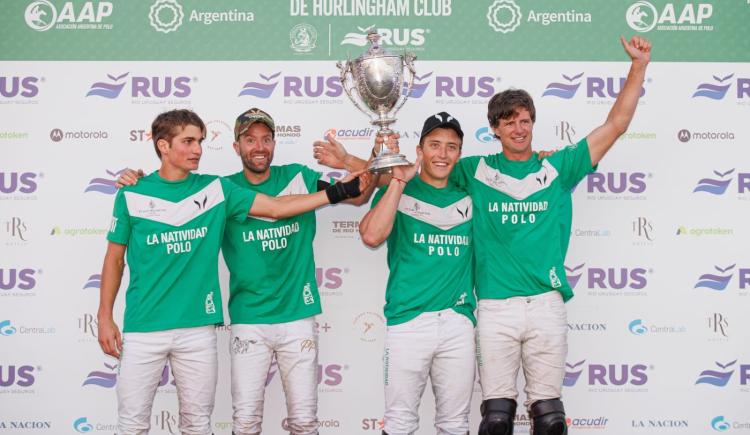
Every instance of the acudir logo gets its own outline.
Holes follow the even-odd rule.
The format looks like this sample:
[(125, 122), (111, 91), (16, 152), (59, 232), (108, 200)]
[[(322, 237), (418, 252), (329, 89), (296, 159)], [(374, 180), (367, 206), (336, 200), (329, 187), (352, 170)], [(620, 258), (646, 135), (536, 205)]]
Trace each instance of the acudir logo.
[(96, 192), (108, 195), (112, 195), (116, 193), (117, 190), (116, 183), (117, 178), (128, 168), (124, 168), (118, 171), (104, 170), (110, 178), (95, 177), (90, 180), (84, 192), (84, 193), (91, 192)]
[[(86, 97), (100, 97), (111, 100), (117, 99), (125, 88), (129, 89), (129, 94), (134, 103), (140, 104), (141, 99), (164, 99), (168, 98), (185, 99), (191, 95), (192, 91), (191, 84), (198, 79), (185, 76), (130, 76), (130, 72), (119, 74), (105, 74), (110, 82), (94, 82), (86, 93)], [(187, 100), (177, 101), (168, 100), (169, 104), (176, 103), (185, 104)]]
[(696, 89), (692, 94), (692, 98), (707, 98), (715, 100), (723, 100), (728, 94), (732, 84), (736, 84), (736, 90), (735, 95), (736, 99), (750, 98), (750, 78), (737, 77), (734, 81), (735, 73), (731, 73), (724, 76), (712, 75), (713, 82), (705, 82), (699, 83)]
[[(653, 367), (641, 363), (637, 364), (627, 363), (610, 363), (606, 364), (592, 363), (586, 363), (586, 359), (573, 363), (566, 363), (563, 384), (566, 387), (573, 387), (582, 379), (584, 383), (590, 386), (638, 387), (647, 384), (649, 378), (648, 373)], [(612, 390), (601, 390), (604, 391), (614, 391)]]
[(82, 3), (69, 1), (64, 3), (59, 12), (52, 2), (45, 0), (36, 0), (29, 3), (25, 11), (24, 16), (27, 26), (33, 30), (42, 32), (53, 28), (57, 30), (111, 30), (114, 26), (106, 20), (113, 14), (113, 2), (93, 2), (89, 1)]
[(4, 98), (13, 98), (20, 97), (28, 99), (36, 97), (39, 93), (39, 83), (45, 81), (43, 77), (31, 76), (0, 76), (0, 95)]
[[(574, 98), (578, 93), (580, 86), (585, 83), (586, 99), (616, 99), (625, 84), (626, 77), (619, 77), (587, 75), (583, 72), (574, 74), (561, 74), (565, 82), (554, 81), (549, 83), (542, 94), (542, 97), (554, 97), (569, 100)], [(646, 93), (646, 88), (642, 86), (640, 96), (643, 97)], [(650, 78), (645, 81), (650, 82)]]
[(739, 381), (740, 385), (745, 386), (750, 382), (750, 364), (741, 364), (737, 367), (738, 360), (736, 359), (726, 363), (715, 361), (716, 368), (712, 368), (701, 371), (694, 385), (705, 384), (722, 388), (728, 385), (736, 369), (739, 371)]
[(625, 19), (628, 25), (637, 32), (648, 32), (654, 29), (658, 31), (713, 31), (713, 26), (705, 23), (713, 16), (713, 5), (709, 3), (700, 3), (696, 5), (689, 3), (685, 4), (682, 9), (676, 8), (674, 3), (666, 3), (660, 12), (650, 1), (637, 1), (626, 10)]
[[(713, 170), (713, 174), (716, 175), (716, 178), (711, 177), (701, 178), (693, 189), (693, 193), (702, 192), (713, 195), (719, 196), (725, 194), (735, 177), (735, 167), (726, 171), (722, 172), (718, 170)], [(750, 193), (750, 173), (736, 172), (737, 186), (737, 193), (740, 194)]]

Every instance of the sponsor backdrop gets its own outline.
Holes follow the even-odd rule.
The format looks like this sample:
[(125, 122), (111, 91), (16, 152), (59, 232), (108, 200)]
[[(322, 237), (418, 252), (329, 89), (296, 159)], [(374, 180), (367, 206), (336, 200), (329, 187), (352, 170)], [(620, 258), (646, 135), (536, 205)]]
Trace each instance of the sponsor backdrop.
[[(96, 1), (16, 0), (6, 3), (0, 21), (0, 355), (0, 434), (115, 433), (117, 361), (103, 355), (97, 344), (96, 315), (101, 266), (117, 176), (125, 167), (157, 168), (148, 126), (156, 113), (173, 108), (193, 108), (208, 122), (201, 172), (229, 174), (242, 168), (231, 146), (234, 117), (253, 105), (267, 110), (277, 120), (276, 164), (301, 162), (325, 173), (342, 174), (315, 164), (310, 145), (331, 130), (354, 154), (368, 155), (374, 131), (341, 91), (335, 61), (363, 52), (367, 27), (377, 27), (387, 47), (417, 53), (417, 76), (411, 98), (399, 115), (402, 149), (412, 159), (424, 117), (444, 109), (460, 119), (466, 131), (464, 154), (496, 153), (500, 148), (487, 129), (485, 114), (488, 97), (507, 87), (526, 88), (536, 100), (535, 148), (551, 149), (575, 142), (605, 119), (629, 68), (617, 36), (639, 34), (654, 40), (655, 48), (635, 121), (598, 168), (574, 189), (575, 214), (565, 269), (577, 296), (568, 304), (570, 344), (564, 390), (570, 433), (659, 434), (750, 433), (750, 322), (746, 314), (750, 301), (750, 254), (747, 248), (750, 212), (750, 70), (747, 46), (750, 1), (368, 0), (214, 1), (178, 0)], [(316, 243), (317, 278), (325, 311), (317, 320), (320, 336), (320, 433), (342, 434), (379, 433), (382, 423), (383, 292), (387, 276), (385, 248), (370, 250), (361, 244), (356, 226), (366, 209), (340, 205), (319, 210)], [(175, 385), (166, 366), (153, 409), (152, 433), (178, 434)], [(216, 435), (231, 433), (228, 357), (228, 325), (220, 328), (220, 381), (213, 423)], [(283, 434), (285, 405), (275, 364), (269, 371), (264, 433)], [(423, 401), (420, 434), (432, 433), (434, 401), (428, 388)], [(478, 383), (472, 407), (472, 433), (478, 425), (480, 395)], [(528, 431), (528, 418), (518, 412), (517, 434)], [(121, 296), (116, 306), (119, 320), (123, 309)]]

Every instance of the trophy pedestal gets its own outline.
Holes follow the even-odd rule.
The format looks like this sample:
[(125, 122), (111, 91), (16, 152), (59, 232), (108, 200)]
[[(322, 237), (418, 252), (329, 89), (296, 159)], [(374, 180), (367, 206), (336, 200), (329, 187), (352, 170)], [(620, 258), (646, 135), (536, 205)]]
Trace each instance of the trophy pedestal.
[(404, 155), (393, 153), (384, 153), (376, 156), (370, 164), (368, 170), (373, 173), (390, 173), (392, 167), (396, 166), (411, 165)]

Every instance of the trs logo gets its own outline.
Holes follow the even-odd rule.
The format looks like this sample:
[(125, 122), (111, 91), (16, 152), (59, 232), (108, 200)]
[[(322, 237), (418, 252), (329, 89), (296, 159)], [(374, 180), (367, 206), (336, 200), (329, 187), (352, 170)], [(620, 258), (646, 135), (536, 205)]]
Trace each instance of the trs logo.
[(584, 179), (583, 184), (585, 185), (587, 193), (600, 193), (619, 194), (623, 193), (636, 194), (640, 194), (645, 192), (647, 188), (647, 184), (646, 179), (653, 175), (640, 172), (595, 172), (587, 175)]
[[(725, 290), (730, 282), (735, 271), (736, 263), (734, 264), (722, 267), (714, 264), (714, 268), (718, 273), (711, 272), (700, 275), (698, 281), (694, 286), (694, 288), (705, 288), (720, 291)], [(745, 289), (750, 287), (750, 268), (737, 268), (738, 284), (739, 289)]]
[(116, 183), (117, 178), (128, 168), (124, 168), (115, 172), (108, 170), (104, 171), (112, 178), (103, 178), (97, 177), (90, 180), (84, 192), (97, 192), (109, 195), (115, 194), (117, 190)]
[(118, 98), (123, 89), (129, 84), (131, 98), (165, 98), (169, 97), (178, 98), (185, 98), (191, 95), (192, 90), (190, 86), (191, 78), (183, 76), (174, 77), (170, 76), (154, 76), (150, 77), (140, 76), (133, 76), (128, 80), (129, 71), (120, 75), (106, 74), (110, 82), (95, 82), (90, 88), (85, 97), (93, 96), (97, 96), (109, 99), (114, 99)]
[[(415, 47), (424, 45), (425, 41), (425, 34), (430, 33), (430, 29), (418, 28), (411, 29), (409, 28), (378, 28), (376, 32), (380, 35), (379, 44), (389, 46), (394, 46), (401, 47), (410, 46)], [(340, 45), (352, 45), (360, 47), (365, 46), (368, 42), (367, 37), (368, 31), (375, 26), (361, 27), (357, 26), (358, 32), (350, 32), (346, 34)]]
[(316, 279), (318, 287), (321, 288), (331, 289), (331, 290), (340, 288), (343, 284), (343, 280), (342, 276), (344, 273), (348, 273), (348, 269), (342, 269), (337, 267), (329, 268), (322, 268), (318, 267), (316, 270)]
[[(715, 364), (719, 369), (711, 369), (703, 370), (696, 381), (694, 385), (703, 384), (707, 384), (719, 387), (726, 387), (735, 371), (735, 367), (734, 367), (738, 360), (736, 360), (723, 364), (715, 360)], [(750, 382), (750, 364), (741, 364), (739, 367), (739, 371), (740, 385), (748, 385)]]
[(565, 266), (567, 280), (571, 288), (575, 289), (582, 277), (587, 289), (612, 289), (616, 290), (627, 289), (639, 290), (645, 288), (648, 282), (647, 274), (651, 272), (645, 268), (639, 267), (634, 268), (618, 267), (601, 268), (597, 267), (591, 267), (585, 268), (585, 263), (571, 267)]
[(17, 269), (13, 268), (9, 269), (5, 268), (0, 268), (0, 290), (32, 290), (36, 285), (35, 275), (37, 271), (29, 268)]
[(38, 82), (45, 80), (43, 78), (31, 76), (0, 76), (0, 95), (5, 98), (12, 98), (17, 97), (32, 98), (37, 96), (39, 92)]
[(575, 363), (566, 363), (565, 374), (563, 382), (563, 386), (570, 387), (575, 386), (582, 374), (585, 374), (586, 383), (590, 386), (599, 385), (608, 385), (621, 386), (625, 385), (640, 386), (646, 384), (648, 380), (647, 370), (650, 368), (644, 364), (583, 364), (587, 361), (585, 359)]
[(750, 78), (737, 78), (736, 81), (732, 81), (735, 74), (734, 73), (721, 77), (712, 74), (714, 82), (703, 82), (698, 85), (692, 96), (693, 98), (700, 97), (709, 98), (715, 100), (722, 100), (727, 94), (732, 84), (736, 82), (736, 98), (739, 99), (747, 97), (750, 97)]
[(27, 172), (20, 173), (18, 172), (0, 172), (0, 193), (6, 194), (19, 193), (23, 193), (27, 194), (36, 192), (38, 186), (36, 178), (42, 174)]
[(34, 371), (40, 369), (29, 365), (18, 366), (12, 365), (7, 366), (0, 366), (0, 387), (10, 387), (14, 386), (23, 387), (28, 387), (33, 385), (35, 381)]
[[(715, 170), (713, 172), (718, 178), (701, 178), (692, 193), (703, 192), (718, 196), (725, 194), (734, 177), (730, 176), (735, 172), (735, 168), (722, 172)], [(750, 192), (750, 173), (743, 173), (737, 172), (737, 193), (742, 194)]]
[[(584, 77), (584, 72), (581, 73), (568, 75), (562, 74), (564, 82), (552, 82), (548, 84), (543, 93), (542, 97), (550, 96), (565, 99), (572, 99), (577, 93), (581, 85), (585, 80), (586, 98), (616, 98), (622, 89), (626, 79), (625, 77), (598, 77), (594, 76)], [(646, 90), (642, 86), (640, 96), (645, 95)]]

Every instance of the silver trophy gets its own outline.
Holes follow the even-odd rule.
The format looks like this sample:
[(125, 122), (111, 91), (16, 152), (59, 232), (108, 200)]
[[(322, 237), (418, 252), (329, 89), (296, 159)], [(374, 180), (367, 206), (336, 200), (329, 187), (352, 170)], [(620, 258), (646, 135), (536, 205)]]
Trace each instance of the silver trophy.
[[(389, 54), (378, 43), (380, 36), (374, 29), (370, 29), (367, 38), (371, 45), (367, 51), (355, 59), (337, 63), (340, 73), (340, 81), (345, 92), (356, 107), (370, 118), (371, 124), (379, 127), (378, 135), (387, 135), (393, 133), (389, 126), (396, 121), (395, 115), (407, 100), (411, 92), (415, 73), (413, 62), (417, 57), (407, 52), (402, 55)], [(403, 154), (398, 154), (381, 145), (369, 167), (369, 171), (378, 173), (389, 172), (392, 166), (410, 165)], [(404, 81), (404, 66), (409, 72), (407, 88), (402, 99), (402, 88)], [(354, 97), (355, 91), (359, 98)]]

